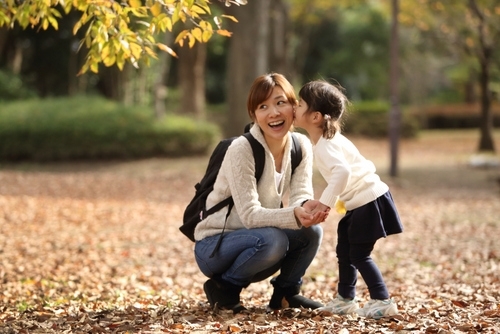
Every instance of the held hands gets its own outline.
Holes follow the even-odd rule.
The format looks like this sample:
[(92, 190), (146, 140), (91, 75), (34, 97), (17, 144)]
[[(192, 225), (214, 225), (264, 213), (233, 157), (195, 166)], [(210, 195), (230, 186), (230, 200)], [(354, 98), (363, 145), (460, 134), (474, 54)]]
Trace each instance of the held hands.
[(317, 200), (309, 200), (302, 204), (302, 207), (306, 208), (306, 211), (312, 213), (310, 214), (314, 214), (317, 212), (326, 212), (327, 216), (330, 211), (330, 207), (324, 204)]
[(295, 207), (294, 212), (295, 216), (302, 226), (309, 227), (325, 221), (328, 216), (330, 209), (329, 207), (316, 200), (310, 200), (305, 202), (302, 207)]

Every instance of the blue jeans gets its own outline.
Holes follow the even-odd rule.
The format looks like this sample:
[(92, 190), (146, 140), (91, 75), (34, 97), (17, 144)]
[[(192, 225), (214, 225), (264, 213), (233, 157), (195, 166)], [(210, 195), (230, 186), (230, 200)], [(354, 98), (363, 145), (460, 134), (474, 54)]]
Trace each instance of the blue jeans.
[(196, 242), (195, 247), (195, 258), (202, 273), (208, 277), (218, 276), (234, 285), (246, 287), (251, 283), (264, 280), (280, 270), (280, 274), (276, 279), (276, 284), (281, 287), (297, 286), (302, 284), (302, 278), (318, 251), (323, 235), (322, 227), (317, 224), (308, 228), (303, 228), (298, 230), (282, 229), (271, 227), (251, 229), (242, 229), (224, 234), (220, 247), (211, 259), (210, 256), (221, 235), (212, 236)]

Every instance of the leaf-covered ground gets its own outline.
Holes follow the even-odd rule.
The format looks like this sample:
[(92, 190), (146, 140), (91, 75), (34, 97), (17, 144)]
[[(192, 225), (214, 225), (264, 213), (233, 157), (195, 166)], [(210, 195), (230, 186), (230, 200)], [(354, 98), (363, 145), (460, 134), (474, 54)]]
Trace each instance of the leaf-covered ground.
[[(226, 312), (210, 310), (202, 289), (205, 278), (198, 270), (192, 255), (193, 244), (178, 231), (183, 209), (193, 194), (193, 186), (203, 173), (208, 158), (156, 159), (124, 162), (55, 164), (43, 165), (21, 164), (0, 166), (0, 333), (356, 333), (500, 333), (500, 168), (470, 168), (469, 162), (479, 142), (476, 131), (430, 132), (415, 140), (403, 141), (400, 146), (399, 177), (388, 177), (389, 147), (385, 140), (353, 139), (361, 151), (377, 165), (381, 177), (390, 185), (405, 227), (404, 233), (378, 241), (373, 255), (383, 273), (392, 296), (397, 302), (401, 314), (389, 319), (369, 320), (355, 316), (324, 316), (306, 310), (292, 309), (266, 314), (265, 309), (271, 294), (270, 281), (255, 283), (243, 291), (242, 297), (250, 312), (236, 315)], [(325, 237), (319, 253), (304, 278), (303, 294), (325, 303), (336, 295), (337, 270), (335, 247), (337, 216), (332, 215), (324, 225)], [(358, 283), (358, 297), (363, 304), (369, 295), (361, 278)], [(314, 181), (319, 194), (324, 184), (318, 175)], [(495, 132), (496, 146), (500, 150), (500, 134)]]

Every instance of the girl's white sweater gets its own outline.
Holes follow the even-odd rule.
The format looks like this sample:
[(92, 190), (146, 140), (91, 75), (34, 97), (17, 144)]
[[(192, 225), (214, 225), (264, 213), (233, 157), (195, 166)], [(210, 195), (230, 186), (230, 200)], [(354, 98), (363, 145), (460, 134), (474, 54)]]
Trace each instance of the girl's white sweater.
[(324, 204), (334, 208), (337, 199), (343, 202), (346, 210), (352, 210), (368, 203), (378, 198), (389, 190), (388, 185), (381, 181), (379, 176), (376, 173), (375, 165), (370, 161), (364, 158), (352, 142), (340, 133), (336, 133), (332, 139), (326, 139), (322, 137), (318, 141), (313, 147), (315, 165), (326, 181), (327, 185), (319, 200)]

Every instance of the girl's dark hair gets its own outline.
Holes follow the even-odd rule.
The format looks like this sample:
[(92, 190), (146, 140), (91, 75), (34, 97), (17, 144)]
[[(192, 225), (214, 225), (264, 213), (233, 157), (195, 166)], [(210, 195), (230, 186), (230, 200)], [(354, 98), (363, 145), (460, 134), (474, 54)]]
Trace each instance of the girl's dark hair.
[(336, 86), (323, 80), (316, 80), (307, 83), (300, 89), (299, 94), (300, 98), (307, 103), (308, 107), (307, 112), (313, 112), (318, 111), (325, 117), (325, 121), (323, 125), (323, 137), (330, 139), (338, 132), (341, 130), (341, 118), (345, 111), (349, 102), (347, 98), (343, 92), (344, 88), (340, 86)]
[(247, 110), (252, 121), (255, 120), (255, 112), (259, 104), (266, 100), (271, 95), (273, 88), (277, 86), (282, 88), (288, 101), (292, 105), (296, 105), (297, 101), (294, 89), (290, 82), (282, 74), (276, 73), (268, 73), (260, 76), (255, 79), (250, 90), (247, 101)]

